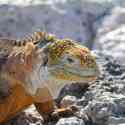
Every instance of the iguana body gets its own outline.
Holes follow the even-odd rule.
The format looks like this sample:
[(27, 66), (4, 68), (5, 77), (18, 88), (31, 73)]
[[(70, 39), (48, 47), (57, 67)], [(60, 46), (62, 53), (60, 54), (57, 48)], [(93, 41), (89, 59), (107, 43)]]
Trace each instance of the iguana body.
[(58, 39), (53, 35), (42, 32), (35, 32), (34, 35), (26, 39), (17, 41), (15, 40), (1, 39), (0, 42), (0, 123), (1, 123), (15, 116), (19, 112), (28, 106), (34, 103), (37, 109), (41, 114), (45, 114), (54, 111), (54, 100), (58, 95), (61, 88), (66, 84), (74, 83), (79, 82), (84, 85), (90, 81), (95, 80), (98, 75), (98, 68), (94, 58), (86, 47), (79, 45), (73, 41), (68, 39), (64, 39), (62, 40)]

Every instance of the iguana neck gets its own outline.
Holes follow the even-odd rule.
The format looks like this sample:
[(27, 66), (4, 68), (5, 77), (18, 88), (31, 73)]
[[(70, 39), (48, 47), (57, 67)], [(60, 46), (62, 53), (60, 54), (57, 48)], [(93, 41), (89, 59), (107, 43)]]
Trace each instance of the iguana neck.
[(29, 85), (28, 88), (27, 88), (30, 93), (30, 94), (34, 96), (39, 94), (38, 91), (42, 88), (48, 88), (48, 89), (50, 92), (54, 100), (55, 99), (58, 97), (60, 91), (64, 86), (66, 83), (66, 81), (60, 80), (58, 80), (53, 77), (50, 74), (47, 67), (40, 67), (40, 64), (37, 64), (34, 69), (35, 69), (26, 80), (28, 84), (28, 81), (31, 83), (27, 85)]

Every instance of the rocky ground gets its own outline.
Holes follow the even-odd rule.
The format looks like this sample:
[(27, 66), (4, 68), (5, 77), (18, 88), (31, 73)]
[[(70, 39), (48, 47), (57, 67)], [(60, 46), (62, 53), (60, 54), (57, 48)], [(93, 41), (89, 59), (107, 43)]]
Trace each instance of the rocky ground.
[(67, 115), (58, 119), (44, 123), (43, 119), (35, 109), (33, 105), (23, 112), (4, 125), (125, 125), (125, 62), (124, 64), (125, 56), (125, 29), (125, 0), (111, 0), (109, 1), (103, 0), (100, 2), (97, 0), (62, 0), (61, 2), (58, 0), (48, 0), (44, 1), (40, 0), (26, 0), (25, 3), (20, 0), (15, 1), (7, 0), (0, 0), (3, 5), (0, 6), (0, 36), (4, 37), (5, 36), (17, 38), (21, 38), (30, 33), (38, 29), (56, 34), (58, 37), (62, 38), (67, 37), (76, 40), (82, 44), (84, 44), (90, 48), (96, 49), (97, 60), (100, 70), (101, 74), (99, 78), (89, 86), (83, 87), (79, 85), (75, 85), (65, 86), (60, 93), (57, 103), (62, 105), (66, 107), (70, 105), (76, 106), (77, 108), (73, 114)]

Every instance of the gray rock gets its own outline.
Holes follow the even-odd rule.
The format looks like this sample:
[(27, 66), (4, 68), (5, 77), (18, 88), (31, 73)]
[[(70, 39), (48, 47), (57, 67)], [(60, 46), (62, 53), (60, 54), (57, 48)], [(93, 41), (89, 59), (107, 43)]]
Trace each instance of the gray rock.
[(72, 117), (68, 118), (62, 118), (58, 121), (56, 125), (85, 125), (84, 121), (83, 120), (76, 117)]
[(115, 117), (111, 116), (113, 117), (109, 117), (108, 123), (110, 124), (108, 125), (125, 125), (125, 118), (123, 117)]
[(114, 8), (108, 16), (106, 16), (102, 22), (102, 26), (101, 24), (99, 28), (98, 28), (94, 46), (95, 49), (101, 50), (101, 51), (109, 56), (113, 56), (116, 59), (120, 61), (120, 63), (124, 64), (125, 56), (125, 49), (124, 45), (125, 47), (125, 41), (124, 43), (125, 39), (125, 8), (117, 7), (115, 8)]
[[(125, 117), (124, 118), (125, 106), (125, 96), (121, 94), (115, 94), (107, 92), (105, 92), (100, 95), (102, 96), (98, 96), (96, 97), (91, 101), (90, 101), (88, 105), (84, 108), (83, 113), (83, 114), (87, 114), (87, 116), (91, 118), (94, 124), (95, 123), (99, 125), (103, 125), (102, 124), (108, 125), (114, 123), (124, 123)], [(111, 117), (113, 118), (111, 121)], [(122, 121), (120, 119), (121, 117)]]
[(93, 123), (95, 123), (99, 125), (103, 125), (101, 124), (106, 125), (108, 124), (108, 119), (111, 113), (109, 109), (110, 108), (110, 104), (109, 104), (102, 102), (93, 101), (91, 102), (87, 105), (83, 111), (85, 111), (83, 112), (89, 116), (87, 117), (90, 117)]
[(68, 95), (64, 97), (61, 101), (61, 104), (60, 102), (61, 107), (66, 108), (72, 105), (76, 105), (77, 101), (77, 98), (74, 96), (72, 96)]

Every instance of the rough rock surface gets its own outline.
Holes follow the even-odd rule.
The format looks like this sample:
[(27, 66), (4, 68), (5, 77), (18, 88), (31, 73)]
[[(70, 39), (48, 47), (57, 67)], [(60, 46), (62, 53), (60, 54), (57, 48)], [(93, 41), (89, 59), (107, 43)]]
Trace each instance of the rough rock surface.
[(70, 118), (62, 118), (58, 121), (56, 125), (85, 125), (84, 121), (81, 119), (76, 118), (78, 117), (72, 117)]
[(125, 58), (125, 53), (124, 55), (125, 51), (125, 8), (119, 7), (117, 7), (115, 8), (106, 16), (105, 17), (102, 22), (102, 23), (98, 29), (97, 32), (95, 41), (94, 46), (94, 48), (99, 50), (108, 55), (108, 56), (112, 56), (118, 60), (121, 61), (119, 62), (125, 64), (124, 62)]

